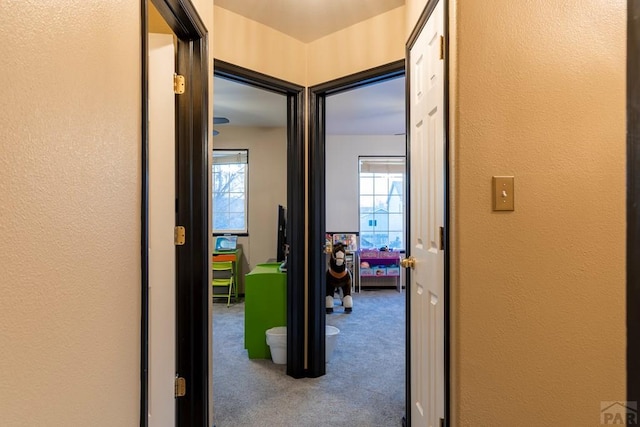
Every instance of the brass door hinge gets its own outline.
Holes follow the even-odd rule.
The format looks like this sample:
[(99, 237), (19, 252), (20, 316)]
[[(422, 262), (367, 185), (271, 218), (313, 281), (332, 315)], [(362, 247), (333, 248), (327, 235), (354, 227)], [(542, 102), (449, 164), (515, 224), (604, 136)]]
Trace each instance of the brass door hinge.
[(185, 90), (185, 79), (183, 75), (181, 75), (174, 73), (174, 93), (177, 94), (184, 94)]
[(439, 227), (439, 232), (440, 246), (440, 250), (444, 250), (445, 249), (444, 238), (444, 227)]
[(176, 375), (174, 386), (174, 393), (175, 397), (182, 397), (186, 395), (186, 382), (185, 378)]
[(445, 41), (444, 36), (441, 35), (440, 38), (440, 54), (439, 59), (442, 60), (444, 59), (445, 51)]
[(174, 244), (177, 245), (184, 245), (185, 243), (185, 237), (186, 233), (185, 228), (184, 226), (178, 226), (174, 227)]

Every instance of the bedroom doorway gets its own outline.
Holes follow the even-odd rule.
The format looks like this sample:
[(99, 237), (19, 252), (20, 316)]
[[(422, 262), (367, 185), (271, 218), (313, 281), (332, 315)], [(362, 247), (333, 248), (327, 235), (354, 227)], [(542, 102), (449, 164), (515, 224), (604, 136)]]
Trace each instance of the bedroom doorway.
[[(287, 348), (287, 375), (297, 378), (305, 376), (304, 357), (304, 310), (298, 309), (304, 306), (304, 289), (291, 283), (304, 283), (304, 237), (305, 233), (304, 210), (304, 134), (304, 89), (300, 86), (293, 84), (222, 61), (214, 60), (214, 75), (219, 83), (229, 84), (226, 90), (236, 90), (235, 96), (239, 96), (237, 90), (241, 89), (245, 90), (249, 87), (280, 96), (284, 99), (283, 110), (285, 127), (282, 131), (286, 146), (282, 151), (279, 159), (278, 174), (282, 172), (286, 185), (278, 200), (273, 202), (271, 207), (265, 207), (266, 211), (278, 214), (279, 205), (286, 205), (286, 233), (288, 237), (287, 302), (286, 316), (288, 329)], [(214, 128), (223, 141), (222, 135), (233, 133), (230, 126), (242, 120), (249, 120), (252, 112), (248, 101), (238, 102), (237, 98), (230, 106), (215, 108), (216, 104), (224, 101), (225, 95), (221, 93), (219, 99), (214, 99), (214, 123), (216, 117), (230, 119), (228, 124), (214, 124)], [(252, 265), (267, 261), (272, 257), (277, 257), (275, 243), (272, 248), (265, 248), (255, 256)], [(277, 218), (274, 217), (273, 224), (267, 224), (262, 231), (275, 238), (277, 234)], [(240, 112), (236, 119), (219, 114), (225, 107), (230, 117), (235, 108), (243, 109), (246, 117)], [(255, 203), (271, 190), (266, 187), (256, 193)], [(269, 168), (277, 167), (269, 162), (263, 162), (261, 166), (268, 176)], [(239, 140), (226, 143), (245, 145), (246, 141)], [(255, 185), (262, 185), (269, 180), (265, 178)], [(258, 155), (255, 159), (259, 161), (267, 156)], [(259, 221), (262, 215), (258, 212), (255, 221)], [(216, 151), (216, 135), (212, 143)], [(273, 109), (274, 105), (266, 105), (266, 109)], [(258, 145), (254, 149), (265, 149)], [(248, 155), (251, 162), (252, 155), (250, 151)], [(250, 211), (252, 201), (248, 203)], [(269, 132), (266, 128), (261, 132)], [(243, 135), (235, 135), (241, 139)]]
[[(328, 232), (348, 233), (367, 229), (361, 227), (361, 221), (368, 221), (359, 213), (360, 197), (359, 161), (361, 157), (404, 157), (406, 153), (406, 130), (404, 67), (404, 60), (390, 64), (310, 88), (310, 153), (309, 164), (311, 169), (323, 171), (310, 178), (310, 223), (315, 225), (310, 238), (310, 283), (321, 284), (310, 289), (310, 311), (316, 306), (323, 307), (325, 299), (324, 276), (327, 264), (323, 246)], [(376, 115), (371, 111), (364, 111), (363, 123), (369, 123), (358, 129), (338, 126), (339, 121), (332, 122), (333, 113), (338, 117), (344, 114), (331, 111), (336, 108), (332, 103), (362, 91), (366, 93), (379, 87), (395, 85), (401, 97), (399, 111), (395, 111), (401, 120), (396, 128), (377, 129), (393, 112), (378, 110)], [(309, 362), (317, 377), (325, 374), (324, 333), (326, 325), (334, 323), (334, 319), (323, 311), (314, 312), (310, 322), (310, 353), (314, 359)], [(397, 334), (402, 336), (402, 348), (399, 391), (402, 396), (401, 408), (405, 408), (406, 385), (405, 376), (406, 356), (404, 349), (406, 342), (405, 318), (406, 306), (406, 293), (402, 293), (401, 328)], [(354, 298), (352, 316), (358, 316), (357, 294)], [(396, 422), (401, 423), (404, 413), (399, 411)], [(368, 94), (369, 105), (375, 105), (372, 96)], [(382, 102), (387, 105), (394, 105), (392, 101)], [(356, 120), (350, 120), (348, 124), (354, 125)], [(374, 245), (367, 238), (366, 245)]]

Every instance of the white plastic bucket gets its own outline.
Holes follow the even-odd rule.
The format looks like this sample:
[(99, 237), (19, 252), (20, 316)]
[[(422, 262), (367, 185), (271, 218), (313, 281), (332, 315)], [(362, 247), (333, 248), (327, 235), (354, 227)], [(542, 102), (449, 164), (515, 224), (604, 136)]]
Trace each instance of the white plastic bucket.
[[(286, 364), (287, 360), (287, 350), (286, 346), (287, 336), (287, 327), (274, 327), (266, 331), (266, 341), (270, 348), (271, 357), (273, 362), (277, 364)], [(340, 331), (337, 327), (326, 325), (325, 357), (327, 363), (331, 358), (337, 342), (337, 337)]]
[(266, 331), (266, 341), (270, 348), (270, 351), (273, 362), (277, 364), (286, 364), (287, 360), (287, 353), (286, 349), (287, 337), (287, 327), (274, 327)]
[(337, 337), (340, 331), (337, 327), (326, 325), (326, 333), (325, 354), (326, 362), (329, 362), (336, 346)]

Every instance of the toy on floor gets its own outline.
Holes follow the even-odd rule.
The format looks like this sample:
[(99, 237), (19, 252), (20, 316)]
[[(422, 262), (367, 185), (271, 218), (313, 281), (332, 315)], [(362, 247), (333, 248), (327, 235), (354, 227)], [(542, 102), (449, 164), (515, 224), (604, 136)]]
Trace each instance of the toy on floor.
[(346, 313), (351, 313), (353, 306), (353, 301), (351, 295), (352, 280), (350, 271), (346, 268), (346, 250), (343, 244), (338, 243), (333, 246), (331, 254), (331, 258), (329, 262), (329, 267), (326, 273), (326, 313), (332, 313), (334, 305), (334, 294), (340, 290), (342, 293), (342, 304)]

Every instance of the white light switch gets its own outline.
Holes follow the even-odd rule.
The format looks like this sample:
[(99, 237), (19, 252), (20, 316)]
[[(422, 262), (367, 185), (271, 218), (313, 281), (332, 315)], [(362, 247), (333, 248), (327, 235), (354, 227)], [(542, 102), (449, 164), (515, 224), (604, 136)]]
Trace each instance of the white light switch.
[(493, 211), (514, 211), (514, 176), (493, 176)]

